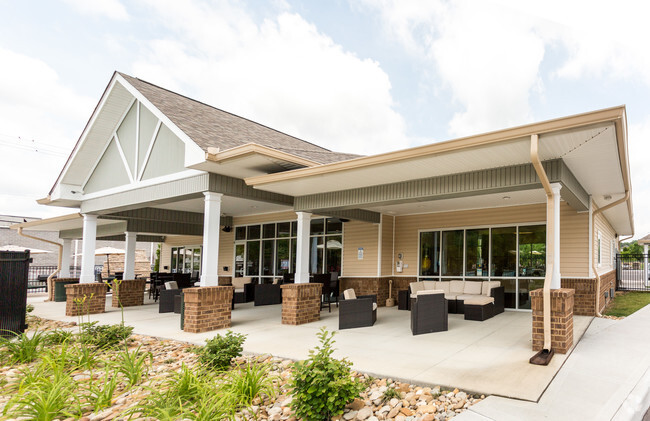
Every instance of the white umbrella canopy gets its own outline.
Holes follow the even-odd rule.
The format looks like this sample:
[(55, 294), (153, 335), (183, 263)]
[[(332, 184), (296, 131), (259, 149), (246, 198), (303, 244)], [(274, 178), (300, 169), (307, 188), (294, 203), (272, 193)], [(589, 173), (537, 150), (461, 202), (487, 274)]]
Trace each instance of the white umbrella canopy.
[(5, 246), (0, 246), (0, 251), (25, 252), (23, 251), (29, 250), (31, 255), (32, 254), (41, 254), (52, 253), (52, 251), (44, 250), (35, 248), (19, 246), (15, 245), (3, 245)]
[[(125, 254), (125, 250), (112, 247), (101, 247), (97, 249), (96, 249), (94, 254), (97, 256), (98, 255), (106, 255), (107, 257), (107, 272), (110, 276), (110, 266), (109, 255), (114, 254)], [(84, 254), (82, 253), (78, 253), (80, 254), (76, 254), (76, 256), (80, 256)]]

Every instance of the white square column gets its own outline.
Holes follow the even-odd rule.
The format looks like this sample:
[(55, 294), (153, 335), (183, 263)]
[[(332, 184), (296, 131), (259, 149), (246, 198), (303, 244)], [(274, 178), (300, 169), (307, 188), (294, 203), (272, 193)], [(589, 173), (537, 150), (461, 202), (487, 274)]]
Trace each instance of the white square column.
[(124, 268), (123, 279), (130, 280), (135, 279), (135, 260), (136, 238), (136, 233), (132, 232), (125, 232), (125, 253)]
[(96, 238), (97, 226), (97, 215), (87, 214), (83, 214), (83, 238), (82, 251), (81, 268), (80, 283), (91, 283), (95, 282), (95, 276), (94, 272), (95, 260)]
[(309, 283), (309, 251), (310, 225), (311, 213), (305, 212), (296, 212), (297, 216), (297, 241), (295, 277), (295, 283)]
[[(550, 289), (561, 289), (560, 258), (560, 196), (561, 184), (557, 183), (550, 184), (553, 194), (552, 198), (547, 197), (547, 201), (553, 201), (547, 205), (547, 253), (552, 253), (553, 269)], [(552, 231), (552, 237), (549, 235)], [(552, 247), (549, 249), (549, 244)]]
[(63, 242), (61, 254), (61, 265), (59, 277), (64, 278), (70, 278), (71, 253), (72, 239), (63, 239)]
[(205, 197), (204, 208), (204, 221), (203, 238), (202, 261), (202, 270), (200, 282), (200, 287), (211, 286), (218, 286), (219, 246), (221, 203), (223, 194), (211, 192), (204, 192)]

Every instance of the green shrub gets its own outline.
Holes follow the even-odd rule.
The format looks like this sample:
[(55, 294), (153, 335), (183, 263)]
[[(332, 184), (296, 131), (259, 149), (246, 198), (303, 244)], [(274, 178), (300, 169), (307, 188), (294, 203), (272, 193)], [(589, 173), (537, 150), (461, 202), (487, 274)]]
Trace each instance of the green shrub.
[(334, 342), (333, 338), (334, 332), (330, 333), (323, 327), (317, 335), (322, 345), (309, 352), (311, 358), (294, 364), (293, 376), (290, 385), (294, 391), (291, 406), (297, 418), (312, 421), (328, 420), (335, 416), (342, 414), (346, 404), (352, 401), (365, 388), (364, 384), (352, 378), (350, 368), (352, 363), (345, 360), (340, 360), (330, 357), (334, 350), (332, 346)]
[(211, 339), (206, 340), (206, 345), (197, 349), (199, 356), (199, 361), (209, 367), (216, 370), (223, 371), (230, 367), (232, 360), (237, 357), (241, 356), (246, 335), (233, 332), (229, 330), (225, 336), (218, 335)]
[(249, 406), (255, 398), (265, 395), (271, 397), (275, 396), (275, 388), (273, 382), (274, 378), (269, 375), (270, 368), (269, 364), (249, 363), (242, 367), (238, 367), (228, 372), (225, 377), (223, 387), (225, 394), (235, 408), (239, 408)]
[(112, 405), (113, 397), (118, 384), (118, 376), (116, 371), (110, 371), (107, 369), (102, 380), (103, 381), (96, 381), (91, 378), (91, 381), (87, 384), (88, 400), (92, 406), (93, 412), (98, 412)]
[(383, 399), (384, 401), (388, 401), (394, 398), (401, 399), (401, 394), (398, 390), (393, 387), (388, 387), (384, 393), (383, 395)]
[(93, 345), (98, 348), (102, 349), (115, 347), (122, 342), (126, 343), (133, 330), (133, 327), (122, 324), (106, 325), (98, 325), (96, 321), (92, 322), (82, 323), (80, 326), (81, 331), (79, 335), (80, 342), (87, 345)]
[(44, 340), (44, 333), (42, 332), (34, 331), (33, 334), (22, 333), (12, 338), (4, 338), (0, 337), (0, 345), (6, 348), (10, 363), (28, 363), (34, 361), (39, 355), (42, 348), (42, 344)]

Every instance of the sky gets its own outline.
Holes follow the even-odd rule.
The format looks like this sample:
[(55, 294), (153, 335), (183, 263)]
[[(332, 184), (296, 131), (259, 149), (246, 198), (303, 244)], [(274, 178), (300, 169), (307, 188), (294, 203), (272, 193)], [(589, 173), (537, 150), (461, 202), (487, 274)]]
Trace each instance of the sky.
[(650, 234), (650, 167), (647, 163), (650, 150), (650, 26), (646, 22), (650, 5), (642, 1), (547, 1), (329, 0), (212, 1), (192, 0), (42, 0), (24, 1), (0, 0), (0, 214), (47, 217), (71, 212), (67, 209), (36, 205), (35, 199), (46, 197), (115, 70), (121, 71), (336, 151), (370, 155), (620, 105), (627, 105), (628, 133), (636, 238)]

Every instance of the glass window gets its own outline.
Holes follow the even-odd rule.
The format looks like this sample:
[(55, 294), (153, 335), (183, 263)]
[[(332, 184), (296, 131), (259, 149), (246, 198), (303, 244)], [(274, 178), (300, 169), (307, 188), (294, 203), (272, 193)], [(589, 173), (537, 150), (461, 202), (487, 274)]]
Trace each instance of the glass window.
[(247, 227), (247, 238), (248, 240), (259, 239), (260, 237), (260, 232), (261, 230), (259, 225), (252, 225)]
[(343, 232), (343, 223), (337, 218), (328, 218), (326, 221), (326, 233), (329, 234), (339, 234)]
[(289, 237), (290, 235), (290, 231), (291, 223), (289, 222), (285, 222), (281, 223), (277, 223), (277, 236), (280, 238)]
[(310, 237), (310, 258), (309, 263), (310, 273), (322, 273), (323, 263), (323, 254), (324, 250), (323, 239), (325, 237), (320, 236), (316, 237)]
[(194, 252), (193, 265), (193, 271), (200, 271), (201, 266), (201, 248), (195, 248), (193, 254)]
[(246, 227), (244, 226), (240, 226), (235, 228), (235, 240), (245, 240), (246, 238)]
[(282, 275), (289, 272), (290, 268), (290, 252), (289, 254), (290, 241), (289, 239), (277, 240), (276, 245), (276, 275)]
[(295, 273), (296, 268), (297, 252), (297, 240), (295, 239), (291, 239), (291, 264), (290, 273)]
[(544, 283), (544, 279), (519, 279), (519, 309), (531, 309), (530, 292), (537, 289), (543, 288)]
[(273, 263), (274, 257), (274, 240), (266, 240), (262, 242), (263, 246), (262, 267), (262, 276), (273, 276), (274, 262)]
[(184, 264), (182, 272), (187, 273), (191, 272), (192, 268), (192, 264), (193, 250), (191, 249), (185, 249), (185, 253)]
[(260, 241), (248, 241), (246, 249), (246, 276), (259, 276)]
[(516, 308), (516, 303), (517, 279), (503, 279), (499, 281), (504, 288), (504, 308)]
[(320, 235), (324, 234), (324, 219), (312, 219), (310, 223), (310, 234), (313, 235)]
[(326, 272), (329, 273), (334, 272), (341, 273), (341, 265), (342, 243), (342, 236), (330, 236), (325, 238), (327, 239), (326, 246)]
[(507, 227), (503, 228), (492, 228), (492, 241), (491, 245), (492, 259), (492, 263), (491, 276), (510, 276), (514, 277), (516, 274), (516, 260), (517, 256), (516, 237), (516, 227)]
[(535, 226), (525, 226), (519, 227), (519, 276), (536, 277), (541, 277), (545, 276), (546, 251), (546, 229), (545, 225), (539, 225)]
[(172, 272), (181, 272), (183, 267), (184, 261), (184, 247), (180, 247), (177, 249), (178, 253), (178, 265), (172, 268)]
[(435, 276), (440, 275), (439, 268), (439, 250), (440, 246), (439, 231), (433, 232), (422, 232), (420, 235), (420, 276)]
[(446, 231), (442, 232), (442, 244), (441, 271), (443, 276), (461, 276), (463, 273), (463, 266), (464, 230), (458, 230), (456, 231)]
[(466, 231), (466, 263), (465, 276), (486, 276), (488, 273), (489, 251), (489, 229), (475, 229)]
[(244, 277), (245, 273), (244, 254), (245, 248), (245, 244), (235, 244), (235, 269), (234, 271), (235, 277)]
[(172, 247), (172, 253), (170, 270), (173, 272), (176, 270), (178, 259), (178, 248), (174, 247), (173, 249)]
[(264, 225), (263, 226), (263, 238), (275, 238), (275, 224), (266, 224)]
[(297, 235), (297, 221), (293, 221), (295, 222), (291, 222), (291, 235), (292, 237), (296, 237)]

